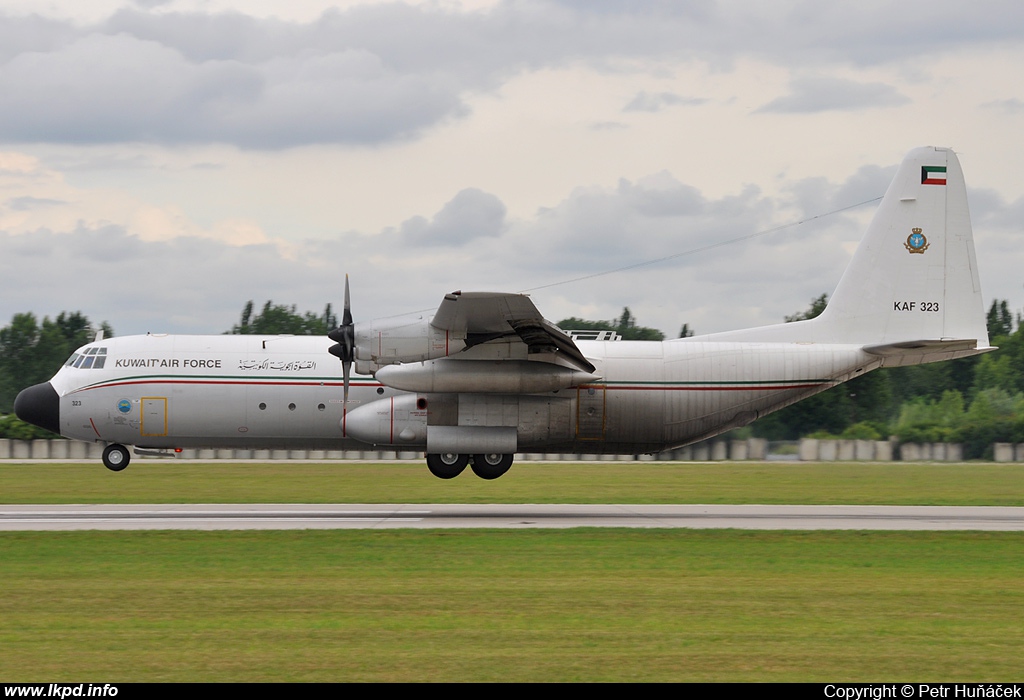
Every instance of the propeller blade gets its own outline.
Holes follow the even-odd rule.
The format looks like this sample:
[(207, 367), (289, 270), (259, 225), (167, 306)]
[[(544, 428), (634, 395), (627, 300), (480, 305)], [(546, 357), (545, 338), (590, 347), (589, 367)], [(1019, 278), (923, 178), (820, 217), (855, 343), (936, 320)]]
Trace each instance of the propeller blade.
[(354, 360), (355, 341), (354, 336), (354, 325), (351, 310), (349, 282), (349, 277), (346, 273), (345, 280), (344, 305), (342, 323), (327, 336), (337, 344), (327, 350), (342, 361), (343, 377), (343, 407), (347, 407), (350, 383), (351, 367)]
[(342, 326), (352, 325), (353, 321), (351, 313), (349, 282), (349, 277), (346, 273), (345, 280), (344, 301)]
[(343, 406), (347, 407), (349, 391), (350, 378), (351, 362), (343, 362)]

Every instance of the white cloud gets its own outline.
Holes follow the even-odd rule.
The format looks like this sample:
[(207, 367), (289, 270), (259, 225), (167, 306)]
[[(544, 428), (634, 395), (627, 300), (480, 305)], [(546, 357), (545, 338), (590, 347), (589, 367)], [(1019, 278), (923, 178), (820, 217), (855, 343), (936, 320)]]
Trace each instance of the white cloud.
[(792, 81), (790, 94), (778, 98), (762, 106), (756, 111), (763, 112), (790, 113), (813, 113), (833, 110), (854, 111), (885, 107), (897, 107), (908, 103), (909, 99), (891, 86), (880, 83), (863, 83), (835, 77), (814, 76), (797, 78)]
[(416, 246), (457, 246), (481, 237), (495, 237), (500, 235), (505, 227), (506, 206), (495, 196), (475, 188), (468, 188), (460, 192), (429, 221), (423, 217), (415, 217), (404, 222), (400, 228), (401, 239), (404, 243)]
[(189, 142), (232, 142), (246, 147), (271, 148), (323, 142), (374, 142), (406, 137), (445, 116), (456, 116), (464, 111), (453, 86), (442, 78), (395, 73), (382, 64), (378, 57), (361, 50), (347, 50), (328, 55), (279, 58), (256, 67), (232, 60), (212, 60), (193, 64), (169, 47), (120, 34), (86, 36), (53, 54), (23, 54), (9, 61), (0, 73), (0, 90), (5, 96), (5, 108), (0, 115), (0, 136), (9, 141), (52, 141), (76, 143), (106, 143), (126, 141)]
[[(413, 137), (467, 113), (467, 95), (497, 89), (515, 75), (583, 63), (598, 72), (652, 73), (693, 61), (732, 69), (745, 56), (780, 66), (818, 65), (822, 76), (794, 79), (792, 94), (764, 105), (767, 111), (802, 112), (900, 105), (908, 99), (896, 87), (876, 81), (861, 82), (824, 75), (829, 65), (871, 65), (914, 58), (925, 67), (936, 54), (996, 40), (1019, 42), (1024, 34), (1024, 5), (990, 2), (971, 5), (910, 2), (893, 9), (889, 3), (829, 6), (650, 2), (559, 3), (538, 1), (500, 3), (482, 10), (468, 11), (432, 4), (369, 3), (325, 12), (313, 21), (288, 21), (229, 12), (213, 14), (122, 9), (105, 21), (85, 26), (37, 17), (0, 17), (0, 89), (6, 105), (0, 117), (0, 140), (11, 142), (103, 143), (115, 142), (188, 143), (231, 143), (247, 148), (277, 148), (316, 143), (377, 144)], [(669, 106), (701, 102), (669, 91), (642, 91), (627, 102), (627, 111), (657, 111)], [(912, 17), (916, 31), (906, 31)]]
[(669, 107), (678, 106), (693, 106), (705, 103), (706, 99), (686, 97), (667, 92), (654, 93), (640, 92), (635, 95), (622, 111), (657, 112)]

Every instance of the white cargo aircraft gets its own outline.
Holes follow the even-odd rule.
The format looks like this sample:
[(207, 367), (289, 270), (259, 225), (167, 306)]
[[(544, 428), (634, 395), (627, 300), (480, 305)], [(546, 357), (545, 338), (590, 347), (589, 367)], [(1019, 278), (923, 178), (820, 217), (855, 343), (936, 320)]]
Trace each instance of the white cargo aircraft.
[(431, 317), (353, 324), (346, 291), (345, 319), (329, 338), (237, 335), (197, 336), (145, 335), (98, 340), (79, 349), (50, 381), (23, 390), (14, 407), (20, 418), (73, 439), (106, 443), (103, 462), (117, 472), (129, 464), (129, 444), (140, 454), (173, 454), (174, 448), (273, 448), (417, 450), (425, 452), (429, 470), (440, 478), (455, 478), (468, 464), (479, 477), (493, 479), (507, 472), (516, 452), (651, 453), (692, 443), (736, 427), (874, 369), (967, 357), (994, 349), (989, 346), (963, 175), (953, 151), (925, 146), (907, 155), (824, 313), (811, 320), (660, 342), (579, 340), (544, 319), (527, 295), (502, 293), (450, 293)]

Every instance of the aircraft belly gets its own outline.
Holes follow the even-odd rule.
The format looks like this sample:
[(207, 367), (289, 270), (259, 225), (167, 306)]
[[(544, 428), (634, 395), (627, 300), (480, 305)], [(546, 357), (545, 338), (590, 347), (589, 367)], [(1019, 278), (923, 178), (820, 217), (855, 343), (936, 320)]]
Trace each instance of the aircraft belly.
[(860, 350), (846, 346), (810, 346), (793, 344), (759, 345), (720, 343), (693, 346), (642, 373), (632, 372), (638, 363), (606, 359), (603, 368), (606, 397), (603, 429), (600, 440), (577, 440), (577, 448), (585, 452), (654, 451), (687, 444), (751, 422), (761, 416), (833, 386), (836, 382), (877, 365)]

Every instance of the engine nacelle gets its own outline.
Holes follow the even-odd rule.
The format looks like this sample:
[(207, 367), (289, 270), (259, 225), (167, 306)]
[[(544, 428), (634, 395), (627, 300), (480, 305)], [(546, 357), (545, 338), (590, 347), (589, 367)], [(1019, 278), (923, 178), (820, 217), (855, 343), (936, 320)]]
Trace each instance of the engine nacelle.
[(573, 437), (573, 399), (555, 396), (467, 394), (406, 395), (380, 399), (348, 411), (340, 424), (344, 435), (368, 444), (400, 449), (423, 449), (432, 453), (494, 453), (508, 454), (536, 445), (554, 442), (568, 443)]
[(379, 367), (399, 363), (416, 362), (445, 357), (462, 351), (466, 346), (465, 335), (433, 327), (425, 317), (375, 320), (367, 324), (355, 324), (355, 367), (358, 374), (374, 374)]
[(425, 446), (427, 437), (427, 415), (426, 400), (413, 395), (381, 399), (359, 407), (347, 412), (340, 423), (343, 435), (373, 445), (392, 445)]

